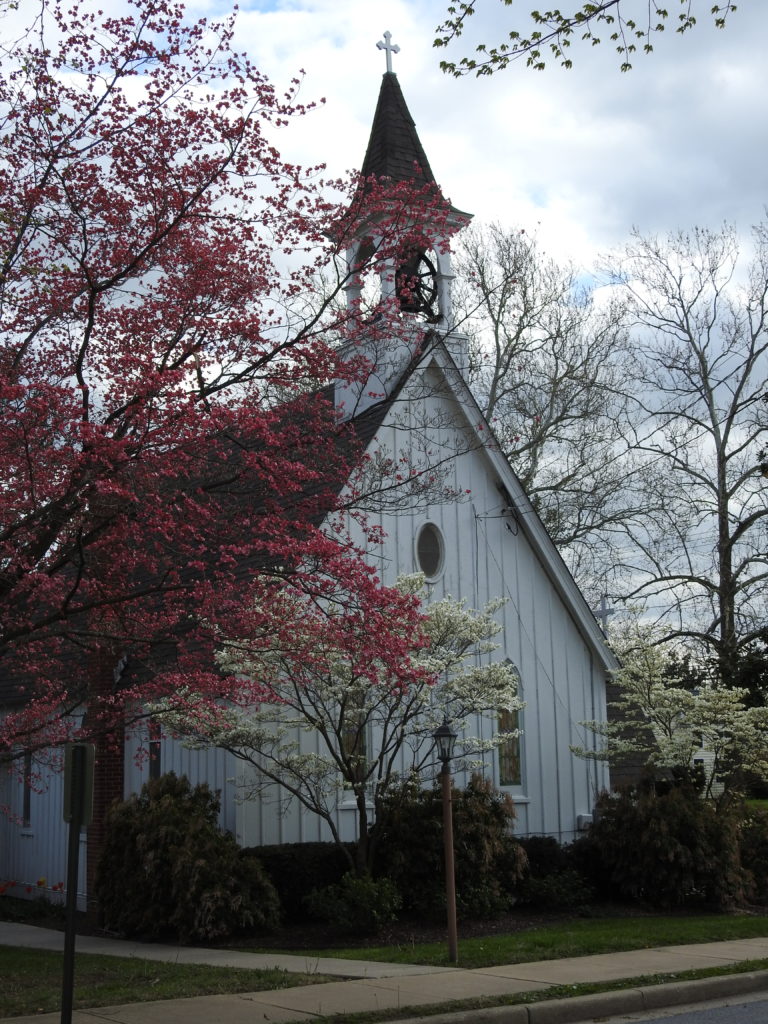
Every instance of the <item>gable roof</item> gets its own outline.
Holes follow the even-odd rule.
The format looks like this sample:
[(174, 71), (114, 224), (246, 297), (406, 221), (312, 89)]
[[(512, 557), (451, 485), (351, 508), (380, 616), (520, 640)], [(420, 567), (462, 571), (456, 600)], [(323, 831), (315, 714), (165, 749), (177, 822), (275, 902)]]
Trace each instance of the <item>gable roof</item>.
[[(430, 364), (435, 365), (440, 371), (452, 398), (456, 400), (462, 410), (467, 426), (476, 436), (478, 450), (483, 452), (517, 514), (520, 529), (576, 624), (584, 640), (607, 673), (614, 673), (620, 665), (607, 644), (602, 629), (505, 455), (479, 405), (474, 397), (442, 336), (432, 329), (427, 333), (422, 351), (406, 368), (389, 397), (364, 413), (369, 418), (368, 427), (375, 421), (383, 425), (386, 414), (397, 401), (411, 376), (416, 370)], [(375, 443), (375, 435), (372, 435), (370, 443)]]

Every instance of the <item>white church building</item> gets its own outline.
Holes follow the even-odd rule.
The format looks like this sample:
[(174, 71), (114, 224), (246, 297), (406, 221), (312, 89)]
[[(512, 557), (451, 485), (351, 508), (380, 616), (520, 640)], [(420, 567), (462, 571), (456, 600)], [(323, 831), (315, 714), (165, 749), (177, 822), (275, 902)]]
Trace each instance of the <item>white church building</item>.
[[(460, 498), (379, 509), (369, 519), (383, 531), (386, 540), (370, 554), (384, 583), (393, 584), (401, 573), (423, 572), (430, 598), (454, 597), (477, 609), (496, 597), (505, 601), (496, 616), (503, 625), (494, 658), (511, 661), (518, 670), (524, 709), (514, 717), (477, 723), (486, 734), (519, 726), (521, 734), (485, 757), (485, 776), (515, 800), (517, 835), (547, 834), (567, 843), (588, 825), (597, 794), (610, 785), (604, 764), (574, 756), (570, 748), (592, 742), (581, 721), (606, 719), (606, 681), (617, 666), (597, 622), (506, 459), (494, 442), (493, 433), (463, 378), (467, 339), (452, 329), (450, 252), (435, 251), (416, 254), (417, 285), (401, 309), (408, 327), (396, 345), (379, 345), (371, 378), (362, 385), (337, 385), (336, 401), (345, 416), (353, 419), (370, 455), (406, 451), (417, 463), (426, 447), (446, 454), (441, 461), (442, 482)], [(223, 750), (192, 750), (171, 739), (152, 740), (152, 759), (136, 762), (137, 739), (127, 740), (124, 753), (123, 793), (137, 792), (149, 776), (170, 771), (186, 775), (193, 783), (204, 781), (221, 793), (221, 824), (245, 846), (331, 839), (322, 822), (295, 802), (282, 814), (278, 792), (246, 801), (237, 799), (245, 766)], [(0, 878), (33, 885), (43, 876), (51, 883), (65, 877), (66, 834), (61, 815), (60, 779), (54, 778), (47, 793), (27, 792), (13, 779), (0, 782), (0, 803), (10, 805), (11, 815), (0, 820)], [(407, 182), (417, 173), (426, 184), (435, 181), (388, 55), (388, 71), (384, 74), (362, 174)], [(341, 791), (337, 811), (338, 828), (345, 839), (356, 838), (356, 809)], [(83, 836), (81, 884), (85, 889), (87, 844)], [(381, 283), (383, 292), (394, 287), (392, 274)], [(347, 290), (351, 303), (357, 296), (354, 280)], [(459, 776), (454, 781), (459, 788), (468, 780)]]

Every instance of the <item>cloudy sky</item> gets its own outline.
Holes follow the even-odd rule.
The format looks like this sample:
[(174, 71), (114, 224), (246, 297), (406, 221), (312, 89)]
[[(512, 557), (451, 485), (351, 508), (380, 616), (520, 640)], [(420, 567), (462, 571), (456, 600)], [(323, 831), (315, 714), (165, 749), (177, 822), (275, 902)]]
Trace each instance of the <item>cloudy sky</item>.
[[(435, 176), (455, 204), (480, 219), (537, 231), (546, 249), (558, 259), (570, 258), (587, 268), (597, 254), (621, 243), (634, 224), (648, 233), (733, 221), (744, 232), (764, 214), (768, 152), (768, 63), (763, 52), (768, 6), (758, 0), (744, 1), (723, 32), (710, 25), (709, 0), (696, 0), (700, 25), (683, 37), (669, 31), (654, 38), (655, 54), (637, 57), (634, 70), (622, 75), (610, 43), (591, 50), (574, 49), (575, 68), (567, 72), (554, 65), (539, 73), (519, 62), (494, 77), (452, 79), (438, 69), (441, 52), (432, 48), (436, 27), (444, 16), (447, 0), (241, 0), (238, 41), (279, 86), (301, 68), (306, 71), (302, 99), (325, 97), (326, 106), (301, 121), (280, 144), (284, 154), (307, 163), (326, 162), (332, 174), (361, 166), (386, 58), (375, 46), (387, 29), (401, 49), (392, 60)], [(500, 39), (511, 10), (498, 0), (480, 0), (472, 34), (491, 43)], [(191, 0), (190, 13), (213, 13), (227, 8), (220, 0)], [(462, 40), (450, 52), (456, 59), (469, 49)], [(643, 0), (624, 0), (625, 7), (643, 8)], [(535, 4), (520, 0), (513, 6), (525, 11)]]

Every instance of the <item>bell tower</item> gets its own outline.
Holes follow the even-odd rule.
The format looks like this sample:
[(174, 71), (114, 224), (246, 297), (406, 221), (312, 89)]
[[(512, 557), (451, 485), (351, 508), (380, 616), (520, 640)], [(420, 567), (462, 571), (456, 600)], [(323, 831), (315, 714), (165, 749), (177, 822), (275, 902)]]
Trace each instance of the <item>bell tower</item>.
[[(371, 266), (375, 268), (367, 277), (375, 277), (374, 315), (376, 298), (398, 311), (404, 329), (399, 340), (377, 353), (374, 359), (379, 395), (390, 393), (386, 381), (399, 376), (428, 332), (441, 337), (461, 369), (466, 363), (466, 337), (453, 330), (454, 321), (451, 304), (451, 283), (453, 278), (449, 240), (472, 216), (455, 208), (444, 198), (436, 181), (392, 66), (392, 58), (401, 48), (391, 42), (391, 34), (388, 30), (376, 45), (386, 53), (386, 64), (361, 173), (361, 189), (357, 200), (362, 208), (374, 187), (402, 186), (411, 192), (414, 209), (411, 221), (429, 241), (416, 241), (398, 254), (378, 259), (376, 254), (386, 248), (381, 225), (388, 217), (374, 212), (369, 219), (363, 217), (346, 254), (348, 278), (345, 289), (348, 308), (360, 308), (365, 283), (356, 268)], [(357, 412), (370, 403), (361, 394), (355, 405)], [(409, 217), (407, 210), (397, 213), (407, 230)], [(411, 335), (414, 345), (403, 346), (403, 335)]]

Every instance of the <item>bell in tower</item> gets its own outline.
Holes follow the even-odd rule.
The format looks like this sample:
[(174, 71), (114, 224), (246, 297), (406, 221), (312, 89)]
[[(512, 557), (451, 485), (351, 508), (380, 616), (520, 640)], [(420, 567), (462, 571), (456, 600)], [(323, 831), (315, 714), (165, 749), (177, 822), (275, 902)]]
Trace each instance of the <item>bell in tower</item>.
[(407, 262), (399, 266), (396, 273), (396, 294), (401, 311), (406, 313), (423, 314), (428, 322), (432, 323), (440, 319), (436, 312), (436, 305), (438, 297), (437, 268), (425, 251), (415, 250)]

